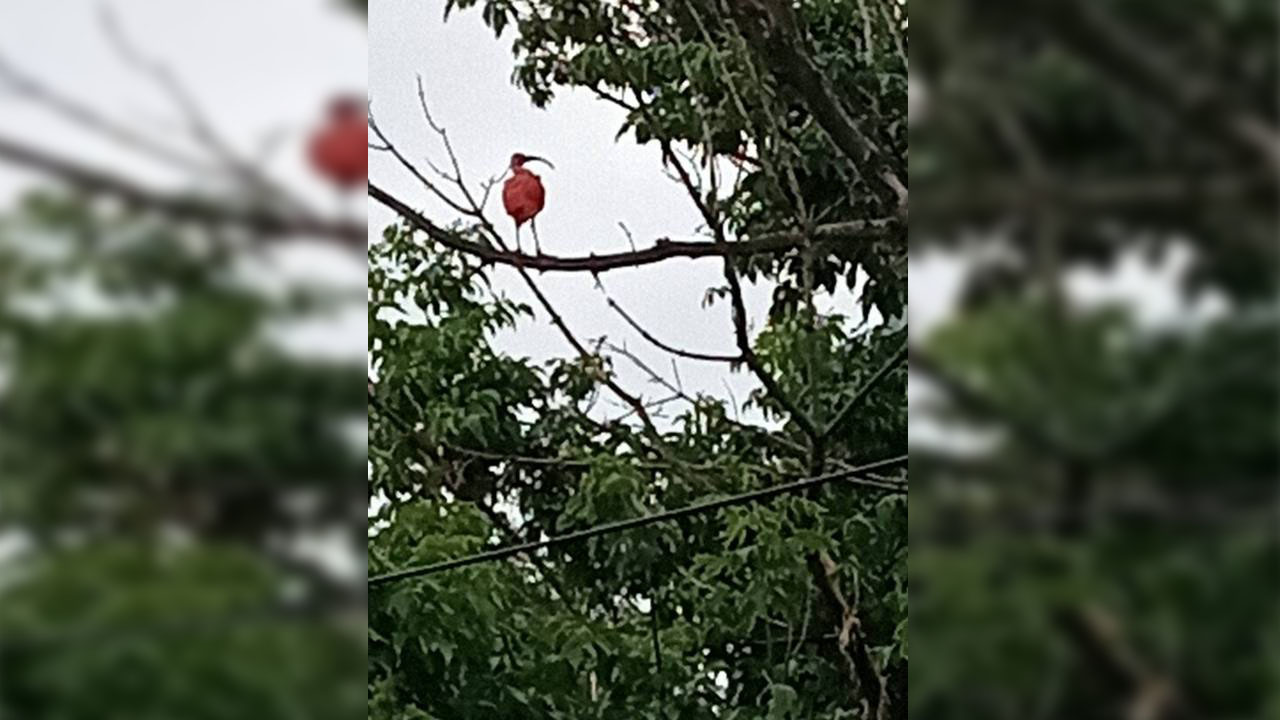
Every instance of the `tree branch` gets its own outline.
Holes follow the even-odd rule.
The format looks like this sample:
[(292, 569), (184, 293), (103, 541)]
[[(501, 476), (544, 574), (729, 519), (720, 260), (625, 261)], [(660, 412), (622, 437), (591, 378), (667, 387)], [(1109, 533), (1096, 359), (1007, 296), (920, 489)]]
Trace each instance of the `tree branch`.
[(846, 110), (825, 76), (806, 51), (789, 4), (770, 0), (731, 0), (740, 14), (754, 12), (762, 17), (766, 30), (762, 30), (755, 17), (745, 17), (740, 24), (756, 53), (766, 60), (770, 68), (802, 98), (816, 122), (828, 135), (840, 151), (856, 166), (870, 159), (878, 164), (876, 173), (897, 199), (899, 216), (905, 217), (908, 203), (908, 189), (891, 167), (885, 151), (863, 132)]
[(837, 615), (835, 628), (838, 634), (835, 640), (838, 649), (848, 666), (848, 671), (857, 679), (859, 688), (867, 703), (866, 717), (881, 720), (889, 715), (885, 682), (872, 657), (856, 609), (850, 606), (836, 582), (837, 566), (828, 554), (824, 551), (806, 555), (806, 563), (824, 601)]
[[(639, 419), (659, 452), (670, 459), (663, 440), (642, 400), (625, 389), (602, 367), (597, 379), (607, 387), (621, 400), (628, 405)], [(588, 361), (598, 356), (590, 352), (579, 340), (524, 267), (518, 264), (515, 267), (546, 312), (554, 325), (574, 349), (583, 361)]]
[(370, 107), (367, 122), (368, 127), (382, 143), (370, 144), (369, 149), (389, 153), (431, 193), (446, 205), (459, 214), (474, 217), (475, 213), (457, 202), (442, 191), (421, 172), (412, 162), (401, 153), (382, 131), (377, 122)]
[(729, 286), (735, 337), (744, 362), (752, 371), (764, 387), (767, 394), (779, 403), (804, 434), (815, 444), (820, 442), (820, 434), (814, 423), (768, 371), (755, 353), (751, 343), (746, 324), (746, 311), (740, 282), (729, 258), (725, 258), (724, 273)]
[(688, 359), (703, 361), (735, 363), (743, 360), (742, 355), (731, 355), (704, 353), (680, 349), (667, 344), (658, 339), (646, 330), (625, 311), (613, 298), (606, 295), (606, 303), (614, 310), (639, 334), (651, 344), (671, 354)]
[(1235, 108), (1209, 81), (1198, 78), (1175, 64), (1170, 56), (1148, 42), (1111, 13), (1105, 4), (1064, 0), (1039, 0), (1038, 5), (1044, 10), (1058, 35), (1085, 60), (1137, 93), (1170, 105), (1187, 119), (1197, 122), (1250, 153), (1261, 153), (1273, 172), (1280, 172), (1280, 132), (1269, 120), (1247, 109)]
[(0, 137), (0, 159), (44, 173), (82, 190), (114, 197), (131, 206), (156, 212), (173, 218), (208, 225), (224, 225), (237, 226), (267, 236), (308, 236), (335, 241), (355, 249), (366, 248), (367, 231), (365, 225), (342, 221), (334, 221), (303, 214), (289, 214), (269, 209), (232, 206), (214, 199), (161, 193), (134, 183), (129, 180), (38, 150), (29, 148), (21, 143)]
[[(368, 187), (369, 196), (398, 215), (412, 227), (423, 232), (434, 241), (451, 249), (471, 255), (487, 262), (540, 271), (597, 273), (652, 264), (673, 258), (736, 257), (764, 254), (778, 254), (800, 247), (803, 242), (802, 233), (789, 231), (759, 234), (747, 240), (723, 244), (659, 239), (650, 247), (635, 251), (578, 257), (530, 256), (470, 241), (436, 224), (405, 203), (371, 182)], [(816, 228), (817, 241), (826, 244), (866, 241), (886, 237), (894, 220), (882, 219), (869, 221), (853, 221), (821, 225)]]

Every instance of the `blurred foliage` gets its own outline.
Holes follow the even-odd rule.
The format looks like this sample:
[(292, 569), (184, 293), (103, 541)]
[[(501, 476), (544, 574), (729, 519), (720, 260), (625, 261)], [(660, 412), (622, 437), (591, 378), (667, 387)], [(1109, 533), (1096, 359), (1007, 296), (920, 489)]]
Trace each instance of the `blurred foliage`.
[[(1112, 0), (1098, 4), (1043, 0), (1028, 4), (1001, 2), (941, 2), (923, 0), (914, 5), (917, 72), (931, 92), (927, 124), (911, 136), (912, 174), (922, 212), (913, 219), (913, 238), (950, 245), (966, 236), (958, 230), (992, 226), (997, 220), (1021, 224), (1007, 239), (1025, 250), (1040, 236), (1027, 220), (1038, 200), (1052, 205), (1052, 233), (1060, 238), (1055, 247), (1066, 261), (1106, 263), (1118, 252), (1140, 247), (1155, 252), (1173, 241), (1190, 241), (1201, 254), (1191, 281), (1229, 287), (1233, 294), (1267, 298), (1274, 288), (1275, 174), (1257, 151), (1241, 150), (1239, 137), (1219, 127), (1230, 122), (1276, 123), (1275, 86), (1280, 80), (1280, 60), (1274, 50), (1276, 6), (1267, 0), (1205, 0), (1189, 3)], [(1138, 62), (1124, 60), (1131, 53), (1156, 66), (1153, 79), (1130, 69)], [(1113, 42), (1105, 31), (1122, 35)]]
[[(1246, 125), (1276, 137), (1277, 19), (1275, 2), (1223, 0), (1181, 3), (1143, 1), (923, 2), (913, 6), (914, 72), (928, 102), (913, 120), (911, 147), (916, 196), (911, 252), (947, 254), (973, 263), (953, 313), (919, 344), (920, 379), (941, 393), (920, 412), (954, 428), (994, 431), (963, 449), (913, 444), (911, 511), (912, 644), (919, 657), (911, 683), (911, 715), (923, 718), (1261, 718), (1280, 711), (1280, 624), (1276, 502), (1278, 408), (1275, 160), (1238, 129)], [(1148, 298), (1085, 307), (1068, 289), (1068, 275), (1136, 259), (1160, 260), (1176, 245), (1192, 252), (1176, 299), (1190, 303), (1211, 294), (1225, 301), (1227, 311), (1202, 322), (1176, 317), (1168, 327), (1140, 322), (1134, 305)]]
[(325, 291), (269, 292), (248, 282), (242, 266), (255, 255), (243, 242), (153, 219), (103, 211), (81, 198), (45, 193), (0, 216), (0, 370), (5, 378), (0, 395), (0, 538), (16, 550), (0, 559), (0, 715), (11, 717), (112, 718), (352, 717), (361, 712), (359, 630), (334, 623), (350, 592), (339, 581), (284, 552), (288, 543), (309, 534), (345, 527), (353, 544), (362, 542), (364, 528), (351, 516), (364, 505), (362, 450), (347, 435), (365, 411), (355, 365), (300, 357), (276, 344), (271, 327), (312, 316), (339, 301)]
[(224, 546), (160, 552), (154, 545), (112, 541), (106, 545), (47, 554), (18, 586), (5, 593), (0, 620), (7, 629), (0, 655), (5, 665), (2, 702), (13, 717), (116, 718), (167, 719), (177, 717), (224, 719), (251, 717), (278, 718), (362, 718), (366, 702), (355, 676), (359, 671), (359, 649), (350, 634), (319, 626), (304, 617), (291, 618), (267, 612), (275, 603), (279, 582), (258, 556)]

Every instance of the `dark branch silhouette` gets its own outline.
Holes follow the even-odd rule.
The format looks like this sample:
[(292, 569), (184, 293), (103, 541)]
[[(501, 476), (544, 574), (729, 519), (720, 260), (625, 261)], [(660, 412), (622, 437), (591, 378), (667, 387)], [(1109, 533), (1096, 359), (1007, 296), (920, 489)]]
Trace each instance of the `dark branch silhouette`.
[[(441, 227), (410, 206), (371, 182), (368, 188), (368, 195), (397, 214), (412, 227), (442, 245), (488, 262), (541, 271), (598, 273), (623, 268), (643, 266), (678, 257), (690, 258), (740, 256), (781, 253), (803, 246), (803, 236), (798, 230), (757, 235), (748, 240), (722, 244), (710, 242), (660, 239), (651, 247), (635, 251), (575, 257), (535, 256), (506, 251), (466, 239), (457, 233)], [(868, 241), (887, 237), (894, 221), (886, 219), (867, 221), (852, 221), (818, 226), (815, 231), (815, 242), (828, 244), (846, 242)]]
[(644, 328), (611, 297), (606, 296), (606, 303), (621, 316), (625, 322), (629, 325), (649, 343), (671, 354), (689, 359), (702, 361), (735, 363), (743, 361), (741, 355), (714, 354), (687, 350), (672, 346), (660, 340)]
[(113, 197), (132, 207), (160, 213), (177, 220), (207, 225), (235, 226), (266, 236), (305, 236), (336, 241), (351, 247), (363, 249), (366, 244), (366, 227), (361, 224), (286, 213), (275, 209), (232, 206), (221, 200), (202, 198), (194, 195), (166, 194), (143, 186), (121, 177), (29, 147), (22, 143), (0, 137), (0, 159), (44, 173), (81, 190)]
[(125, 34), (121, 25), (109, 8), (101, 9), (101, 29), (124, 63), (153, 84), (180, 110), (189, 133), (204, 152), (192, 155), (115, 121), (104, 114), (50, 88), (0, 55), (0, 87), (44, 108), (62, 118), (123, 147), (201, 179), (224, 176), (237, 180), (252, 192), (253, 203), (193, 191), (168, 193), (137, 181), (31, 145), (17, 139), (0, 137), (0, 160), (42, 173), (85, 192), (111, 197), (132, 208), (166, 216), (174, 220), (210, 226), (237, 227), (263, 237), (298, 236), (336, 242), (353, 250), (365, 251), (367, 231), (364, 223), (349, 219), (325, 217), (266, 174), (259, 164), (270, 151), (271, 139), (250, 159), (236, 151), (218, 132), (194, 96), (164, 64), (143, 54)]

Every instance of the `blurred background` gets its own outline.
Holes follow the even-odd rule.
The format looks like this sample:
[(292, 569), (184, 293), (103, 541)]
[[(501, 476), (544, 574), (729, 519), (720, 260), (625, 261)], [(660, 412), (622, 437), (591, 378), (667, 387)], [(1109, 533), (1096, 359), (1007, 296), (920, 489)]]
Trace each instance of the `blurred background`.
[(1277, 4), (1271, 0), (982, 2), (917, 0), (912, 5), (911, 175), (914, 193), (910, 259), (911, 617), (910, 714), (922, 718), (1280, 718), (1277, 522), (1277, 177), (1280, 172), (1280, 124), (1277, 120)]
[[(911, 715), (923, 718), (1259, 718), (1280, 716), (1280, 555), (1277, 551), (1277, 176), (1280, 172), (1276, 4), (1271, 0), (914, 1), (912, 37), (911, 410)], [(0, 718), (363, 717), (364, 703), (365, 408), (355, 371), (364, 361), (365, 204), (314, 165), (309, 150), (336, 94), (365, 92), (364, 4), (323, 0), (199, 3), (134, 1), (0, 4)]]
[(0, 4), (0, 718), (364, 718), (364, 555), (366, 518), (364, 361), (365, 351), (365, 2), (297, 0), (178, 3), (150, 0), (76, 2)]

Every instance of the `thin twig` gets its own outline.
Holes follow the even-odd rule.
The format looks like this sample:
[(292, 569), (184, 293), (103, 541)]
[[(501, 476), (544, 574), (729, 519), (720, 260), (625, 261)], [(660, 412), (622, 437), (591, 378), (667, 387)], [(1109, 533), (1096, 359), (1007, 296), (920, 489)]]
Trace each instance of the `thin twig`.
[(605, 292), (606, 301), (609, 307), (615, 311), (640, 335), (651, 344), (671, 354), (693, 360), (734, 363), (743, 361), (742, 355), (729, 355), (706, 353), (680, 349), (663, 342), (646, 330), (633, 318), (611, 297)]
[(865, 382), (858, 389), (850, 399), (836, 414), (822, 432), (822, 437), (825, 439), (830, 437), (838, 427), (850, 418), (854, 411), (886, 375), (907, 359), (908, 348), (905, 342), (900, 350), (885, 363)]
[(211, 151), (230, 170), (242, 180), (258, 190), (290, 205), (294, 210), (309, 213), (310, 207), (268, 176), (259, 168), (244, 159), (217, 133), (208, 120), (208, 116), (170, 69), (161, 63), (145, 57), (129, 40), (110, 6), (103, 4), (100, 9), (100, 22), (107, 37), (125, 62), (152, 79), (177, 106), (184, 115), (194, 138)]
[(420, 171), (410, 160), (403, 155), (381, 130), (372, 111), (371, 103), (367, 121), (368, 127), (382, 143), (376, 148), (371, 143), (370, 148), (375, 149), (389, 153), (433, 195), (452, 209), (461, 214), (474, 217), (474, 211), (462, 205), (446, 194), (427, 178)]
[(188, 172), (207, 173), (209, 168), (197, 159), (142, 135), (108, 118), (89, 107), (54, 91), (18, 69), (0, 54), (0, 80), (18, 95), (48, 108), (62, 117), (84, 128), (129, 148)]

